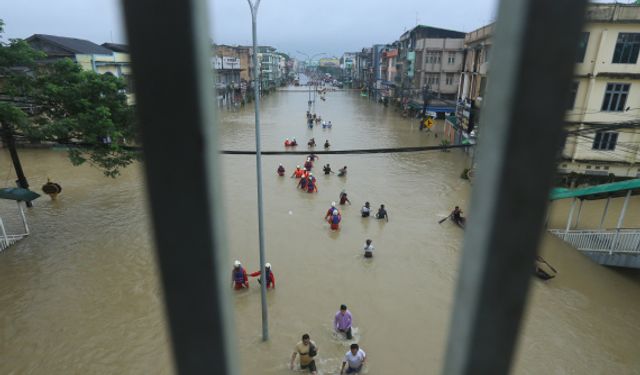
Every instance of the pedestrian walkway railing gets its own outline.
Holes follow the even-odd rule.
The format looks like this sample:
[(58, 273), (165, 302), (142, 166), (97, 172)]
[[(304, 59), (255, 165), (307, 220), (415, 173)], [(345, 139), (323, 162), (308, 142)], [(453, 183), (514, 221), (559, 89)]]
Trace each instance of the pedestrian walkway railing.
[(19, 241), (19, 240), (24, 238), (28, 234), (20, 234), (8, 235), (5, 228), (4, 223), (0, 217), (0, 252)]
[(633, 254), (640, 254), (640, 229), (622, 229), (600, 230), (573, 230), (551, 229), (549, 232), (559, 237), (572, 246), (581, 251), (596, 252), (606, 252), (610, 254), (618, 253)]

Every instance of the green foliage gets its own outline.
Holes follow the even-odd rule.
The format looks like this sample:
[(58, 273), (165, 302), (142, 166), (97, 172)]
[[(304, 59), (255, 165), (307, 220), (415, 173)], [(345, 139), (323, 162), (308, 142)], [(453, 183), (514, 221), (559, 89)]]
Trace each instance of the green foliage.
[[(42, 53), (35, 51), (23, 40), (11, 40), (8, 44), (0, 43), (0, 75), (4, 76), (0, 84), (2, 91), (11, 99), (0, 103), (0, 122), (5, 130), (12, 129), (33, 141), (46, 141), (70, 145), (69, 157), (73, 165), (79, 165), (87, 162), (103, 171), (106, 176), (115, 177), (120, 174), (120, 170), (139, 158), (139, 153), (126, 146), (137, 141), (137, 130), (133, 108), (127, 104), (124, 81), (110, 74), (101, 75), (90, 71), (83, 71), (80, 66), (68, 59), (49, 64), (36, 64), (37, 60), (45, 57)], [(0, 33), (4, 24), (0, 20)]]

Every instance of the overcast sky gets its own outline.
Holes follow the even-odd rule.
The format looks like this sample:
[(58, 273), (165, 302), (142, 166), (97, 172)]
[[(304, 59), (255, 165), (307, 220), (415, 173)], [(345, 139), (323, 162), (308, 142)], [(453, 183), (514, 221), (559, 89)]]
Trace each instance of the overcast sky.
[[(271, 45), (294, 56), (298, 50), (311, 54), (322, 53), (339, 56), (346, 51), (357, 51), (373, 44), (393, 42), (406, 30), (420, 24), (467, 32), (491, 22), (494, 18), (497, 0), (396, 0), (390, 1), (356, 0), (262, 0), (258, 16), (258, 42), (263, 45)], [(110, 41), (124, 43), (126, 39), (121, 20), (119, 0), (0, 0), (0, 16), (5, 22), (6, 38), (25, 38), (35, 33), (49, 34), (87, 39), (99, 44)], [(251, 41), (251, 16), (246, 0), (210, 0), (211, 33), (216, 43), (249, 45)]]

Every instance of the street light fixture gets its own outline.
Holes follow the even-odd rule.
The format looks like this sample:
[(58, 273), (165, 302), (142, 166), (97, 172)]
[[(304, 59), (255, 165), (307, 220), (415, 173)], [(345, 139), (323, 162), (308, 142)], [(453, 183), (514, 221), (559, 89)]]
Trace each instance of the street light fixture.
[[(299, 51), (295, 51), (299, 54), (303, 55), (307, 57), (307, 70), (313, 58), (314, 58), (318, 56), (326, 55), (326, 53), (317, 53), (310, 57), (309, 54)], [(307, 84), (309, 88), (308, 93), (309, 91), (308, 106), (309, 106), (308, 111), (311, 112), (311, 107), (313, 101), (314, 104), (315, 102), (315, 88), (314, 91), (314, 99), (312, 102), (311, 98), (311, 87), (308, 82)]]
[(257, 196), (258, 202), (258, 219), (259, 241), (259, 254), (261, 278), (261, 297), (262, 319), (262, 337), (263, 341), (267, 341), (269, 337), (268, 328), (268, 318), (266, 300), (266, 289), (268, 282), (266, 276), (264, 246), (263, 200), (262, 181), (261, 149), (260, 136), (260, 121), (259, 102), (260, 98), (258, 88), (257, 41), (257, 11), (261, 0), (256, 0), (253, 4), (251, 0), (247, 0), (251, 10), (252, 24), (253, 56), (252, 55), (254, 83), (255, 111), (255, 129), (256, 151)]

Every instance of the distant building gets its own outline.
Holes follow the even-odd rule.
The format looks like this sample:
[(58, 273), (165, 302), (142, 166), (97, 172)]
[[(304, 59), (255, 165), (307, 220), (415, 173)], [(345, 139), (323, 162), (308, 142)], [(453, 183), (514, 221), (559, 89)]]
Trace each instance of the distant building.
[(216, 73), (216, 87), (220, 106), (235, 106), (244, 102), (251, 86), (250, 64), (252, 51), (250, 47), (244, 46), (214, 45), (211, 60), (212, 67)]
[[(58, 61), (67, 58), (73, 61), (85, 70), (95, 72), (99, 74), (110, 74), (124, 79), (129, 93), (133, 91), (132, 80), (132, 73), (130, 63), (130, 58), (127, 46), (122, 44), (106, 43), (99, 45), (90, 41), (82, 39), (42, 34), (34, 34), (25, 40), (30, 46), (36, 50), (44, 52), (47, 56), (41, 62), (48, 63)], [(131, 104), (133, 100), (132, 95), (128, 93), (128, 99)]]
[(335, 57), (330, 57), (332, 58), (320, 58), (319, 61), (319, 65), (320, 67), (324, 67), (339, 68), (340, 66), (340, 61), (339, 59)]
[(340, 61), (340, 66), (343, 72), (344, 79), (348, 81), (352, 81), (356, 75), (356, 57), (357, 53), (353, 52), (347, 52), (343, 54), (343, 55)]

